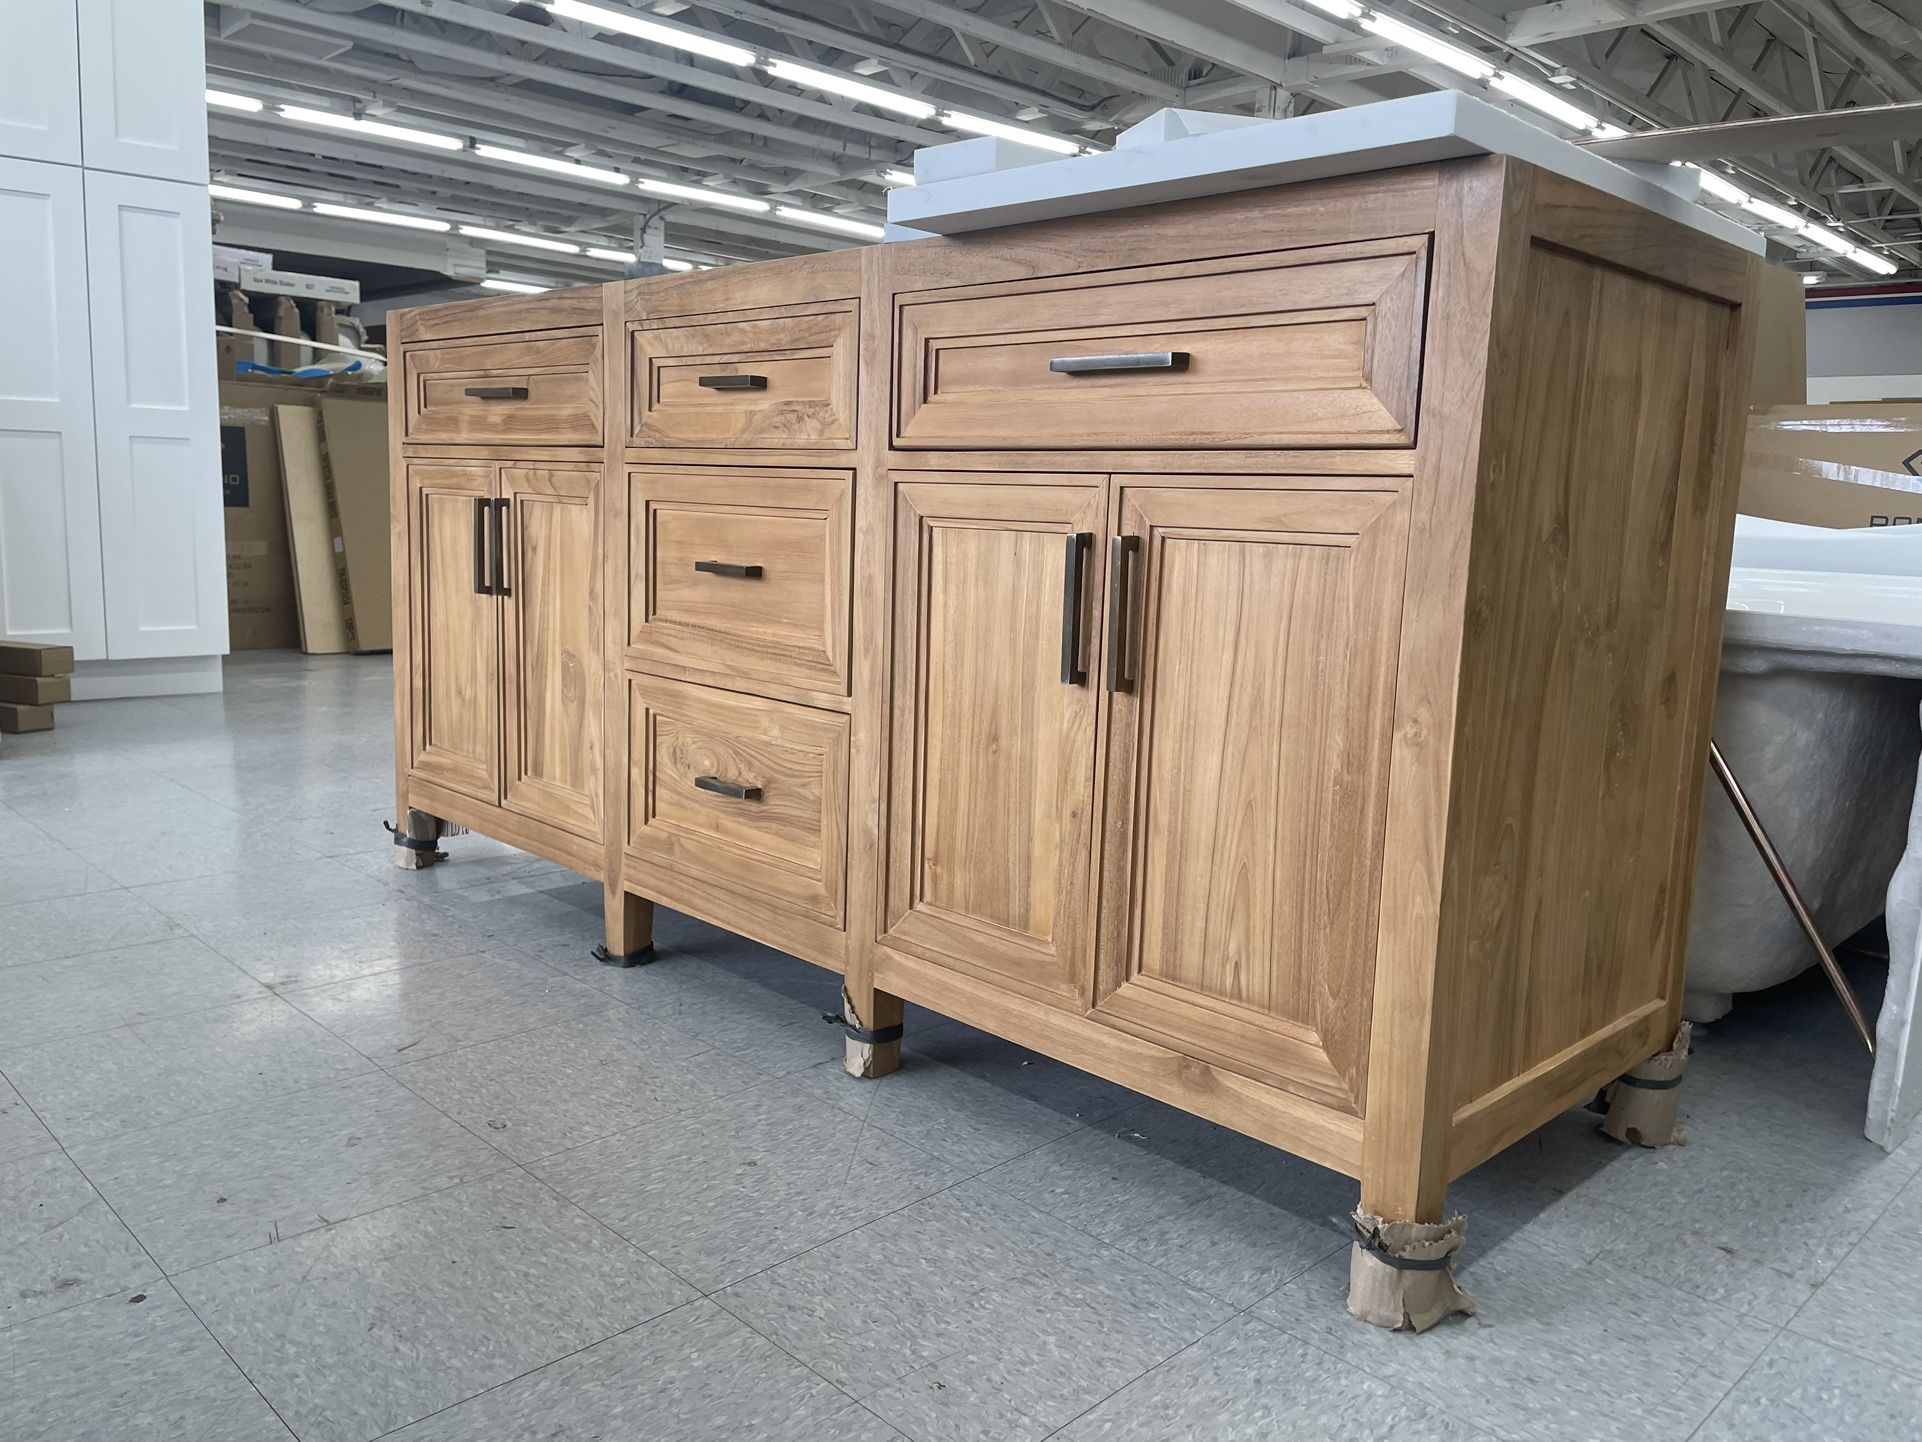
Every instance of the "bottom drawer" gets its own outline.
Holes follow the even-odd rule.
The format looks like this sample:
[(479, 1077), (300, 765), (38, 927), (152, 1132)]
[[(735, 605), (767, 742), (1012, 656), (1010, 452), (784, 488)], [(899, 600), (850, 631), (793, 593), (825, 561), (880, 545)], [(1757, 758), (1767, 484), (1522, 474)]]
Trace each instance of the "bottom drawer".
[(661, 678), (629, 675), (630, 775), (626, 848), (634, 857), (680, 874), (690, 882), (778, 907), (844, 929), (848, 796), (848, 719), (843, 715)]

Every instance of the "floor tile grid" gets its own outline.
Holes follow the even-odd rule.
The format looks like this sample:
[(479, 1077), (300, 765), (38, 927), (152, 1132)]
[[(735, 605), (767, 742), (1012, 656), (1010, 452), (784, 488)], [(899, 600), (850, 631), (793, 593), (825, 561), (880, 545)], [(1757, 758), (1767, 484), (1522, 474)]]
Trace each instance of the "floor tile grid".
[[(102, 1204), (145, 1255), (160, 1281), (153, 1285), (164, 1286), (194, 1317), (195, 1321), (234, 1366), (236, 1371), (247, 1380), (249, 1386), (280, 1423), (290, 1438), (296, 1436), (270, 1400), (238, 1364), (222, 1340), (207, 1325), (185, 1296), (174, 1286), (171, 1279), (132, 1229), (127, 1227), (125, 1222), (110, 1200), (93, 1185), (92, 1178), (87, 1178), (88, 1184)], [(61, 1308), (46, 1312), (10, 1325), (26, 1326), (31, 1322), (40, 1322), (70, 1308)], [(85, 1171), (67, 1154), (64, 1146), (58, 1146), (58, 1151), (85, 1177)], [(83, 1298), (69, 1305), (77, 1307), (91, 1304), (97, 1298)], [(20, 1104), (32, 1111), (31, 1104), (23, 1097)]]

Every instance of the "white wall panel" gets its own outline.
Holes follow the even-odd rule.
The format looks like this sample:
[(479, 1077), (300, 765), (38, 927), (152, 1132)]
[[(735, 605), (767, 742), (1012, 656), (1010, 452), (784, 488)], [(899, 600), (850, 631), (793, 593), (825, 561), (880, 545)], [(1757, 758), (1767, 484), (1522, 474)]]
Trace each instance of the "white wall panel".
[(88, 167), (204, 184), (208, 175), (202, 0), (79, 0), (79, 25), (83, 164)]
[(7, 0), (0, 4), (0, 156), (76, 164), (81, 160), (76, 0)]
[(205, 186), (89, 171), (85, 174), (101, 536), (109, 656), (114, 659), (219, 653), (227, 647), (226, 583), (213, 346), (209, 208)]
[(0, 158), (0, 635), (72, 646), (84, 660), (106, 655), (89, 353), (90, 342), (82, 175), (76, 168)]

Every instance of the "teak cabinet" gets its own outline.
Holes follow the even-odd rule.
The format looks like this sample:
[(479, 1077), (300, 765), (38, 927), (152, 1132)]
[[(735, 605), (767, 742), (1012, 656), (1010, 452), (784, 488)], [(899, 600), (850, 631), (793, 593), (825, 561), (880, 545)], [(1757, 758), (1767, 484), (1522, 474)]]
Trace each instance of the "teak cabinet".
[(641, 959), (658, 901), (843, 973), (853, 1068), (878, 1076), (897, 1064), (903, 999), (915, 1001), (1358, 1177), (1368, 1211), (1432, 1221), (1449, 1181), (1665, 1045), (1675, 1028), (1750, 356), (1755, 259), (1711, 238), (1513, 159), (1486, 157), (934, 240), (398, 314), (392, 325), (406, 408), (396, 415), (396, 573), (410, 620), (396, 671), (399, 804), (419, 837), (439, 818), (490, 832), (604, 881), (611, 957)]

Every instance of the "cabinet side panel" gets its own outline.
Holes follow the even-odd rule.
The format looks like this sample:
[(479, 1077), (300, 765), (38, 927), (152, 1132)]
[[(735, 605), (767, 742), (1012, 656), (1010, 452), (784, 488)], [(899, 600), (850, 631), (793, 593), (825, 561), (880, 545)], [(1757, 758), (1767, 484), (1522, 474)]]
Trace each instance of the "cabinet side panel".
[(1731, 432), (1739, 439), (1749, 343), (1743, 306), (1537, 241), (1525, 253), (1526, 331), (1513, 338), (1502, 419), (1485, 455), (1469, 583), (1444, 947), (1456, 974), (1454, 1025), (1453, 1090), (1456, 1135), (1450, 1171), (1459, 1172), (1665, 1041), (1678, 1000), (1716, 641), (1734, 499)]

